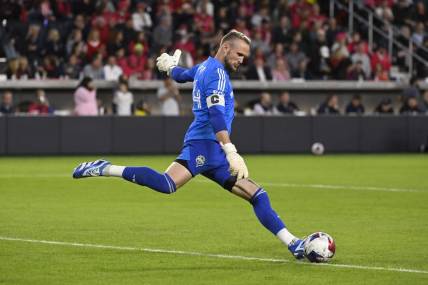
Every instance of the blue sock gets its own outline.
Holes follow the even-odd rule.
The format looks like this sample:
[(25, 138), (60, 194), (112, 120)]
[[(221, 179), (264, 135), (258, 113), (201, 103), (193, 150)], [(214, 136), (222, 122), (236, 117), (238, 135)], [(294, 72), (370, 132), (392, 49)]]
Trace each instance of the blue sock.
[(271, 207), (269, 198), (266, 192), (261, 188), (256, 191), (256, 192), (252, 198), (251, 198), (250, 202), (253, 206), (254, 211), (261, 224), (275, 235), (282, 229), (286, 227), (284, 224), (276, 213)]
[(171, 178), (167, 173), (161, 174), (150, 168), (146, 167), (126, 167), (123, 172), (122, 177), (127, 180), (131, 182), (136, 183), (140, 185), (146, 186), (156, 191), (166, 194), (173, 194), (176, 190), (176, 186), (174, 182)]

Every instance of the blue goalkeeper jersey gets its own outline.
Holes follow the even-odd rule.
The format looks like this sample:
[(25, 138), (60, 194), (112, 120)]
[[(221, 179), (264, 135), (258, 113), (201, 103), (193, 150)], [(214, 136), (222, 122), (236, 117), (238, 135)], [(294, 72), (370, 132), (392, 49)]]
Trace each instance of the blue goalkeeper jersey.
[(193, 106), (192, 111), (194, 115), (194, 119), (187, 131), (184, 139), (184, 143), (193, 140), (217, 140), (215, 134), (215, 127), (210, 120), (210, 108), (215, 108), (216, 113), (223, 117), (227, 130), (230, 136), (232, 123), (234, 116), (234, 97), (232, 88), (228, 74), (224, 68), (223, 64), (214, 58), (210, 57), (207, 60), (189, 70), (193, 77), (193, 93), (192, 91)]

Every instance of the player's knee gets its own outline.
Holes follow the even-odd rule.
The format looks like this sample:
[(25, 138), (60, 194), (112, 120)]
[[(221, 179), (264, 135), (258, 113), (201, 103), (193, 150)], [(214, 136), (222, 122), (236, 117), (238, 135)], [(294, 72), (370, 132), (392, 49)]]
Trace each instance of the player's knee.
[(248, 194), (249, 197), (251, 197), (256, 193), (259, 188), (260, 190), (260, 186), (253, 181), (247, 178), (246, 179), (242, 179), (237, 181), (236, 186), (240, 188), (243, 191)]
[(225, 182), (223, 185), (223, 188), (231, 192), (237, 181), (237, 177), (235, 176), (230, 176)]

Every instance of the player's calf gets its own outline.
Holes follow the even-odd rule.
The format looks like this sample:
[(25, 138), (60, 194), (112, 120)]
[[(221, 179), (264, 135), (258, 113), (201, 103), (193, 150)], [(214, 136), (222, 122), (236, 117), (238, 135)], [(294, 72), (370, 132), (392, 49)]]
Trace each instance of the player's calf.
[(262, 225), (280, 239), (288, 248), (295, 258), (299, 259), (303, 258), (303, 242), (290, 233), (283, 222), (271, 206), (269, 197), (266, 191), (253, 181), (246, 179), (241, 179), (236, 182), (232, 189), (233, 193), (247, 200), (252, 204), (255, 214)]
[(166, 194), (171, 194), (176, 192), (176, 184), (166, 172), (162, 174), (150, 168), (146, 167), (126, 167), (123, 172), (122, 175), (123, 178), (131, 182), (144, 186), (146, 186), (158, 192)]

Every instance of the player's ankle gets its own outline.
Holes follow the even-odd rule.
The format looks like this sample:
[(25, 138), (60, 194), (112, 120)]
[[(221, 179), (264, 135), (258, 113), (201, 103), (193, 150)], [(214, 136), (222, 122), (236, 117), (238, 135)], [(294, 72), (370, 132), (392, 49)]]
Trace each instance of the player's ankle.
[(107, 165), (103, 170), (101, 175), (104, 176), (109, 176), (122, 177), (123, 172), (125, 168), (125, 166), (109, 165)]

